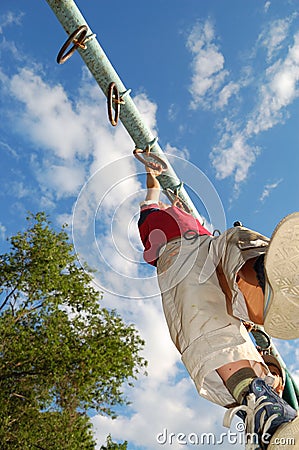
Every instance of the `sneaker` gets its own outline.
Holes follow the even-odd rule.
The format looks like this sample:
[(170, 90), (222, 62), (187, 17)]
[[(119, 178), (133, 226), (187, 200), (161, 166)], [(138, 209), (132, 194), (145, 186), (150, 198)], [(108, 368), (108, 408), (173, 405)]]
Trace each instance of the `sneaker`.
[(265, 331), (271, 336), (276, 338), (289, 340), (299, 338), (299, 211), (285, 217), (277, 226), (272, 236), (265, 258), (265, 301), (264, 324)]
[(246, 450), (279, 450), (283, 448), (285, 450), (295, 450), (299, 444), (299, 418), (297, 415), (297, 411), (275, 393), (271, 387), (267, 385), (263, 379), (255, 378), (251, 383), (249, 387), (249, 392), (244, 400), (243, 405), (233, 408), (225, 413), (224, 422), (224, 426), (230, 427), (233, 416), (241, 412), (245, 417), (245, 430)]

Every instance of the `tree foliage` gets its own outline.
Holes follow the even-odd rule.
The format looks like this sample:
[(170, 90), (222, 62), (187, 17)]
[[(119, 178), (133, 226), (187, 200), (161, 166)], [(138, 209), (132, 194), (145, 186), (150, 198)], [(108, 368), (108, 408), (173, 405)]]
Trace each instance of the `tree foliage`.
[(2, 449), (35, 449), (75, 450), (93, 449), (95, 444), (86, 411), (91, 410), (114, 417), (115, 406), (127, 402), (122, 389), (124, 382), (134, 380), (147, 363), (139, 355), (144, 343), (133, 325), (126, 325), (116, 312), (101, 308), (99, 302), (101, 295), (92, 285), (92, 276), (86, 267), (79, 266), (65, 229), (56, 232), (43, 212), (28, 218), (28, 228), (10, 239), (10, 251), (0, 256), (0, 440)]
[(111, 435), (108, 435), (106, 445), (104, 446), (103, 444), (100, 449), (101, 450), (127, 450), (127, 441), (121, 444), (116, 443), (112, 441)]

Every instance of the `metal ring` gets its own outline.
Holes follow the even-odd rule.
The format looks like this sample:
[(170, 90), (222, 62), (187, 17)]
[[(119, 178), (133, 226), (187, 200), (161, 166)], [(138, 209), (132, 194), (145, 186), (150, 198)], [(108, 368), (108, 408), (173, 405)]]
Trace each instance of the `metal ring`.
[[(118, 89), (114, 81), (109, 84), (108, 90), (107, 101), (108, 111), (108, 115), (110, 123), (114, 126), (116, 126), (119, 118), (120, 108), (120, 98)], [(113, 102), (114, 104), (114, 117), (113, 114)]]
[(191, 211), (190, 209), (184, 200), (183, 200), (173, 191), (169, 188), (168, 188), (164, 191), (169, 200), (173, 203), (177, 200), (180, 201), (183, 206), (183, 210), (188, 213), (191, 213)]
[(215, 229), (215, 231), (214, 229), (212, 235), (215, 236), (216, 236), (216, 232), (217, 233), (219, 237), (221, 235), (221, 231), (219, 229)]
[(200, 235), (199, 234), (197, 230), (193, 230), (191, 229), (186, 231), (185, 231), (183, 235), (183, 236), (187, 241), (192, 240), (198, 239)]
[(135, 148), (133, 152), (134, 156), (141, 162), (146, 166), (152, 168), (152, 169), (156, 169), (157, 168), (153, 166), (151, 162), (146, 160), (146, 159), (141, 156), (142, 153), (150, 154), (151, 158), (152, 158), (157, 161), (157, 163), (161, 165), (162, 169), (162, 173), (163, 172), (167, 171), (168, 167), (165, 161), (157, 155), (153, 153), (152, 153), (148, 150), (144, 150), (137, 148)]
[[(86, 25), (82, 25), (76, 30), (72, 33), (62, 47), (58, 54), (57, 59), (57, 63), (60, 64), (64, 63), (65, 61), (69, 59), (76, 50), (78, 47), (85, 48), (87, 47), (84, 44), (84, 43), (88, 28)], [(74, 44), (71, 48), (66, 54), (65, 52), (66, 50), (73, 41)]]

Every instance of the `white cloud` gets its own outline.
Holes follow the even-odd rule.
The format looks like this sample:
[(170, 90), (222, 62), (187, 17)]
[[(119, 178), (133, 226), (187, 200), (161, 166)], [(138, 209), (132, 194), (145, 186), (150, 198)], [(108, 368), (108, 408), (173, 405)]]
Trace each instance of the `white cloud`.
[(210, 20), (208, 20), (203, 23), (198, 22), (191, 31), (187, 41), (187, 47), (193, 55), (192, 68), (193, 71), (190, 91), (192, 98), (190, 105), (192, 109), (196, 109), (201, 106), (207, 109), (222, 108), (227, 104), (231, 96), (235, 94), (239, 91), (240, 87), (237, 83), (230, 82), (225, 86), (225, 82), (229, 74), (228, 70), (225, 69), (225, 59), (218, 46), (215, 42), (216, 40), (214, 28)]
[(16, 150), (14, 149), (9, 145), (6, 142), (0, 141), (0, 147), (1, 147), (5, 150), (11, 155), (16, 158), (18, 157), (18, 154)]
[(299, 80), (299, 32), (294, 37), (293, 45), (289, 47), (289, 49), (285, 59), (280, 59), (267, 69), (264, 83), (260, 86), (259, 99), (260, 101), (253, 113), (246, 126), (246, 132), (249, 137), (267, 130), (271, 128), (275, 125), (284, 121), (284, 116), (286, 113), (286, 107), (290, 105), (299, 95), (299, 89), (296, 87)]
[[(115, 439), (121, 440), (126, 439), (129, 443), (137, 448), (144, 448), (152, 450), (157, 450), (162, 448), (179, 450), (183, 446), (178, 441), (180, 433), (184, 434), (183, 440), (188, 444), (188, 436), (196, 435), (200, 438), (201, 434), (210, 432), (219, 437), (220, 433), (227, 430), (220, 425), (223, 413), (221, 408), (210, 404), (199, 397), (189, 379), (184, 378), (176, 382), (174, 376), (165, 382), (161, 381), (158, 385), (151, 385), (149, 379), (139, 383), (133, 390), (133, 402), (130, 416), (121, 416), (115, 421), (99, 416), (93, 418), (94, 427), (99, 444), (104, 442), (106, 435), (110, 432)], [(200, 445), (204, 449), (208, 449), (211, 445)], [(186, 448), (193, 448), (191, 441)], [(234, 448), (239, 449), (237, 444)]]
[(258, 44), (259, 44), (266, 49), (268, 62), (270, 61), (277, 52), (283, 48), (283, 43), (288, 36), (290, 26), (297, 14), (293, 14), (292, 16), (287, 18), (281, 19), (277, 19), (269, 23), (259, 36), (258, 40)]
[(218, 101), (216, 102), (215, 106), (220, 108), (221, 109), (222, 109), (228, 104), (229, 100), (233, 95), (237, 95), (240, 89), (241, 85), (237, 83), (233, 82), (230, 82), (227, 84), (220, 90), (219, 95)]
[(149, 100), (143, 92), (135, 97), (134, 98), (134, 102), (136, 106), (142, 117), (144, 124), (154, 133), (155, 133), (156, 127), (156, 117), (157, 105)]
[(234, 174), (235, 188), (237, 188), (238, 184), (242, 182), (246, 179), (249, 169), (256, 159), (260, 149), (249, 146), (246, 141), (248, 136), (243, 132), (235, 132), (231, 135), (227, 134), (223, 136), (222, 141), (213, 150), (211, 154), (212, 162), (217, 172), (217, 176), (219, 179), (223, 179)]
[(2, 224), (0, 222), (0, 239), (3, 240), (5, 239), (6, 233), (6, 227)]
[(61, 227), (65, 225), (69, 226), (68, 227), (67, 229), (68, 231), (72, 222), (72, 215), (67, 213), (63, 213), (56, 216), (56, 223)]
[[(118, 181), (127, 175), (127, 168), (131, 169), (132, 179), (124, 192), (124, 184), (111, 190), (111, 181), (110, 174), (106, 172), (106, 178), (98, 181), (110, 191), (110, 206), (119, 202), (119, 196), (126, 197), (134, 189), (138, 188), (139, 184), (131, 183), (135, 175), (133, 154), (134, 144), (121, 124), (115, 128), (111, 127), (108, 123), (106, 108), (106, 103), (103, 97), (99, 97), (98, 87), (92, 82), (89, 75), (89, 83), (80, 89), (80, 94), (75, 104), (71, 102), (62, 86), (58, 85), (51, 86), (45, 82), (40, 74), (32, 69), (22, 68), (18, 74), (13, 76), (11, 80), (7, 79), (11, 94), (23, 107), (18, 114), (14, 113), (14, 118), (17, 130), (28, 137), (36, 149), (41, 149), (42, 158), (32, 157), (32, 162), (39, 181), (44, 191), (54, 191), (57, 198), (68, 196), (77, 195), (79, 187), (83, 185), (86, 175), (92, 175), (100, 168), (118, 159), (126, 154), (131, 156), (124, 167), (119, 168)], [(155, 133), (156, 119), (156, 105), (149, 101), (143, 93), (134, 99), (145, 122), (151, 130)], [(84, 77), (88, 77), (84, 70)]]
[(252, 111), (244, 122), (234, 122), (228, 119), (224, 119), (222, 134), (218, 143), (214, 147), (210, 155), (212, 164), (216, 170), (216, 175), (219, 179), (223, 179), (232, 176), (234, 177), (236, 192), (240, 183), (246, 180), (250, 168), (255, 162), (260, 150), (257, 145), (252, 145), (251, 141), (259, 134), (268, 130), (280, 123), (283, 123), (288, 114), (287, 107), (293, 103), (299, 96), (298, 81), (299, 83), (299, 32), (294, 36), (292, 45), (289, 46), (288, 51), (284, 58), (279, 59), (266, 69), (264, 75), (260, 77), (261, 81), (258, 87), (257, 101)]
[(4, 15), (0, 16), (0, 34), (3, 34), (4, 30), (7, 26), (14, 25), (21, 25), (22, 19), (24, 15), (23, 13), (16, 14), (12, 12), (8, 12)]
[(28, 187), (29, 186), (25, 186), (24, 182), (20, 181), (12, 181), (10, 184), (10, 192), (14, 195), (19, 199), (26, 197), (28, 197), (34, 194), (34, 190), (33, 189)]
[(83, 126), (88, 122), (88, 118), (80, 115), (80, 112), (75, 110), (62, 87), (58, 85), (52, 87), (46, 84), (43, 80), (40, 75), (35, 73), (32, 69), (22, 68), (18, 74), (13, 76), (10, 83), (10, 87), (11, 93), (19, 102), (23, 103), (25, 110), (20, 112), (16, 124), (19, 128), (21, 132), (25, 134), (40, 147), (49, 150), (62, 159), (73, 159), (75, 155), (88, 156), (89, 151), (88, 128)]
[(284, 179), (279, 179), (279, 180), (273, 183), (266, 184), (262, 193), (260, 197), (260, 201), (262, 202), (268, 197), (272, 191), (278, 187), (283, 180)]
[(179, 109), (178, 105), (177, 105), (173, 103), (169, 106), (168, 113), (168, 117), (170, 121), (175, 121), (177, 117)]
[(78, 192), (84, 182), (85, 174), (84, 166), (75, 163), (68, 166), (52, 163), (54, 164), (48, 163), (48, 164), (44, 161), (42, 168), (36, 170), (36, 176), (40, 183), (40, 185), (45, 187), (50, 186), (52, 190), (56, 193), (56, 198), (59, 199), (65, 197), (74, 196), (75, 193)]
[(179, 149), (176, 147), (175, 147), (168, 143), (165, 147), (165, 153), (168, 155), (173, 155), (177, 157), (183, 158), (185, 160), (189, 160), (190, 156), (189, 150), (185, 147), (181, 149)]
[(271, 5), (271, 2), (270, 1), (266, 1), (264, 5), (264, 9), (266, 13), (267, 13)]

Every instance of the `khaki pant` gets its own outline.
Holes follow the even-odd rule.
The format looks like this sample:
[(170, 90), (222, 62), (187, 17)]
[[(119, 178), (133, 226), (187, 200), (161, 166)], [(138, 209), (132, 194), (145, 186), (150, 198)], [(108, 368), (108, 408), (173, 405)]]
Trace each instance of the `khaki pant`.
[[(237, 273), (245, 262), (249, 259), (265, 253), (269, 239), (248, 229), (237, 227), (228, 230), (219, 237), (203, 236), (189, 240), (183, 238), (169, 243), (161, 251), (157, 266), (159, 283), (164, 311), (171, 337), (182, 356), (182, 360), (195, 384), (200, 395), (215, 403), (226, 406), (235, 401), (224, 385), (216, 369), (230, 362), (248, 359), (255, 370), (261, 370), (256, 374), (263, 377), (269, 372), (240, 320), (250, 320), (245, 299), (238, 287), (236, 280)], [(225, 295), (219, 281), (218, 267), (225, 278), (229, 295)], [(260, 368), (262, 363), (264, 373)]]

